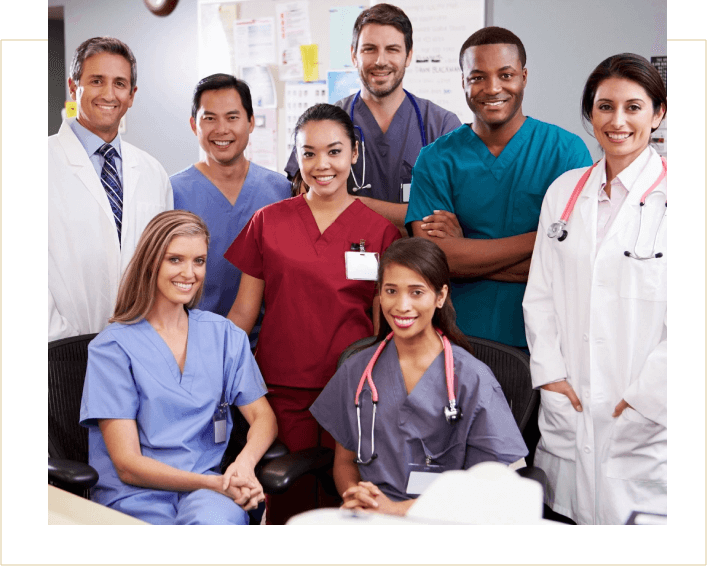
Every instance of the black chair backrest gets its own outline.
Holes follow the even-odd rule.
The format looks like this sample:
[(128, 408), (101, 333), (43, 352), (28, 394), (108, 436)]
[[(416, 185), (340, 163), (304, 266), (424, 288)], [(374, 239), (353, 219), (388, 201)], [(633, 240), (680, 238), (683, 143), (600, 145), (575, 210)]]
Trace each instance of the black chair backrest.
[(89, 342), (97, 335), (91, 334), (57, 340), (49, 343), (48, 348), (48, 412), (49, 456), (53, 458), (66, 459), (88, 463), (88, 430), (79, 425), (80, 407), (87, 364)]
[[(522, 434), (531, 420), (534, 412), (539, 402), (539, 391), (533, 390), (530, 373), (529, 356), (524, 352), (516, 348), (488, 340), (466, 336), (473, 348), (475, 357), (487, 365), (492, 371), (499, 382), (517, 424)], [(337, 368), (349, 357), (354, 353), (374, 344), (376, 340), (375, 335), (358, 340), (350, 345), (341, 355), (337, 364)]]

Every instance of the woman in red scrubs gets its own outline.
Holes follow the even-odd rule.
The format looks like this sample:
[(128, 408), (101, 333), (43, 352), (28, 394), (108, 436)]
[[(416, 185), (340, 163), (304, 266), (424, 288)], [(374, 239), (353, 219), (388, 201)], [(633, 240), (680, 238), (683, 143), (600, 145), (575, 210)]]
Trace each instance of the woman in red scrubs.
[[(269, 390), (269, 401), (277, 417), (281, 439), (292, 452), (321, 444), (334, 447), (334, 440), (321, 429), (308, 410), (336, 370), (336, 363), (342, 351), (354, 341), (377, 332), (378, 306), (375, 289), (376, 272), (370, 269), (373, 256), (351, 251), (381, 254), (401, 235), (394, 225), (347, 192), (347, 181), (351, 165), (358, 160), (358, 148), (352, 123), (344, 110), (330, 104), (317, 104), (303, 113), (295, 128), (296, 151), (304, 193), (258, 210), (227, 251), (225, 257), (243, 272), (238, 295), (227, 317), (248, 333), (254, 325), (263, 304), (265, 311), (255, 356)], [(310, 496), (301, 505), (269, 506), (270, 522), (278, 522), (295, 513), (314, 507), (314, 498)]]

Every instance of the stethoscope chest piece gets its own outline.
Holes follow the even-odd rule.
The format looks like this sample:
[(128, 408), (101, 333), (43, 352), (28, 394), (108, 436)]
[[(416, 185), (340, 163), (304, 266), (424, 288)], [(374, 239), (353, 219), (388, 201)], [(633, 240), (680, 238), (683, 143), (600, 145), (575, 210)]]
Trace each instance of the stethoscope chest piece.
[(564, 241), (569, 233), (564, 229), (566, 222), (560, 221), (554, 223), (549, 226), (547, 233), (548, 237), (553, 238), (558, 238), (558, 241)]
[(446, 421), (451, 424), (461, 421), (463, 415), (461, 409), (456, 406), (456, 400), (450, 400), (449, 405), (444, 407), (444, 413)]

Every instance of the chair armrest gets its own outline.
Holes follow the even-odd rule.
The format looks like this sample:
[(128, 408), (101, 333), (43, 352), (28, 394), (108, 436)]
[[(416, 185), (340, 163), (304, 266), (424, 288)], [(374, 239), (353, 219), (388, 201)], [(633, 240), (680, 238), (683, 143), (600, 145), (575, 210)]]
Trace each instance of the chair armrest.
[(48, 458), (48, 483), (66, 491), (78, 494), (82, 493), (84, 490), (94, 486), (98, 480), (98, 472), (93, 468), (87, 464), (75, 461), (52, 458)]
[(266, 494), (277, 494), (284, 493), (294, 481), (305, 474), (318, 472), (333, 467), (334, 452), (330, 448), (322, 447), (314, 447), (273, 459), (264, 465), (257, 476)]
[(539, 483), (543, 490), (543, 498), (547, 492), (547, 477), (545, 473), (542, 469), (533, 466), (516, 469), (516, 472), (522, 477), (533, 480)]

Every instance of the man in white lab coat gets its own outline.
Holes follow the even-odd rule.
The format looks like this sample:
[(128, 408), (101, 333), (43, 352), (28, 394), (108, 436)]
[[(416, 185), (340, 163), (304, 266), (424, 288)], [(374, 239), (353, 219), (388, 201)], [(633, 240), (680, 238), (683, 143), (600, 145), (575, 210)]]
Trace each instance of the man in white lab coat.
[(49, 230), (49, 275), (48, 296), (49, 340), (102, 331), (112, 313), (121, 276), (132, 256), (138, 239), (149, 220), (159, 212), (173, 208), (173, 196), (167, 173), (158, 161), (143, 151), (121, 140), (118, 132), (120, 120), (132, 105), (137, 88), (136, 61), (129, 47), (116, 38), (98, 37), (84, 41), (75, 52), (68, 81), (71, 98), (77, 102), (77, 118), (63, 121), (58, 134), (49, 137), (48, 160)]

